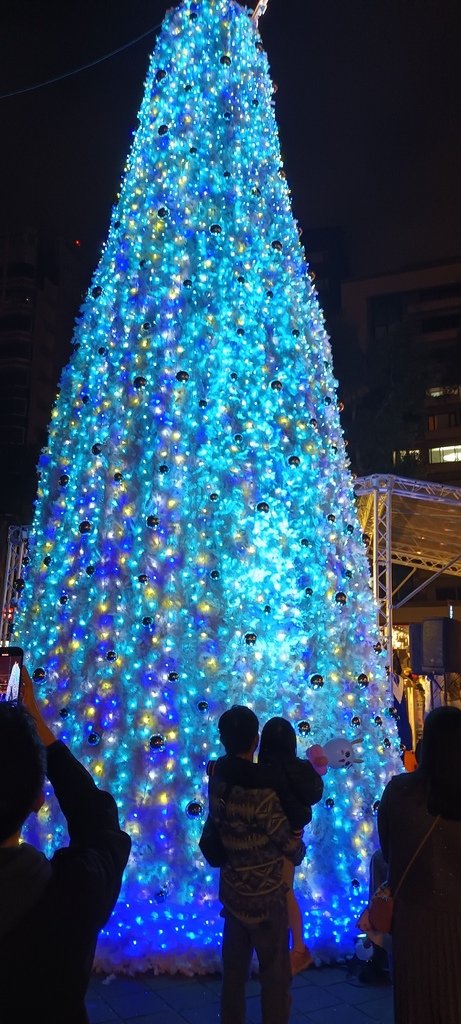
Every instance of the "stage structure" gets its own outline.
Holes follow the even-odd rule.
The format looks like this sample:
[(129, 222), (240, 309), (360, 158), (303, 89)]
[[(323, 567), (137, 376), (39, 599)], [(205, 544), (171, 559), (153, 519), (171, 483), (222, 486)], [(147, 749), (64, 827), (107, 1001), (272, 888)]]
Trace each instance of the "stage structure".
[[(365, 540), (369, 550), (374, 594), (377, 610), (377, 624), (383, 636), (387, 652), (388, 664), (392, 664), (393, 610), (400, 608), (441, 575), (461, 576), (461, 549), (460, 534), (461, 512), (461, 488), (433, 481), (422, 481), (390, 475), (374, 475), (356, 479), (354, 488), (358, 501), (358, 512)], [(418, 569), (428, 573), (428, 577), (403, 599), (397, 600), (398, 591)], [(400, 565), (408, 568), (408, 574), (395, 590), (392, 575), (392, 565)]]
[[(216, 727), (221, 712), (233, 703), (250, 704), (263, 722), (277, 713), (289, 717), (297, 731), (301, 756), (314, 744), (329, 751), (324, 796), (306, 833), (307, 858), (296, 874), (308, 942), (318, 960), (334, 960), (354, 951), (356, 920), (368, 896), (369, 859), (376, 846), (376, 810), (386, 780), (402, 768), (369, 574), (341, 426), (329, 339), (300, 240), (281, 157), (269, 68), (256, 17), (232, 0), (187, 0), (167, 13), (149, 68), (139, 118), (108, 236), (75, 327), (73, 353), (63, 375), (39, 469), (40, 480), (16, 632), (52, 725), (116, 798), (134, 845), (118, 905), (98, 944), (97, 965), (112, 970), (206, 971), (219, 965), (221, 929), (217, 872), (206, 866), (197, 847), (207, 803), (206, 762), (222, 753)], [(51, 793), (37, 828), (49, 851), (66, 836)]]

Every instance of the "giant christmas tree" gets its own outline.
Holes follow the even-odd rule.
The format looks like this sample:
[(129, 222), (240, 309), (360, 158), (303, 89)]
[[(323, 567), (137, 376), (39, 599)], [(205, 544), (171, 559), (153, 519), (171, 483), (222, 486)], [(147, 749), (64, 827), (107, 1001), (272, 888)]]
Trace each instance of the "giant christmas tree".
[[(369, 859), (376, 844), (375, 809), (386, 780), (402, 766), (369, 582), (339, 415), (329, 340), (300, 242), (281, 159), (267, 58), (252, 13), (230, 0), (186, 0), (167, 14), (149, 69), (139, 120), (107, 240), (75, 328), (73, 355), (63, 374), (40, 467), (40, 477), (18, 633), (53, 727), (116, 798), (134, 845), (119, 904), (98, 945), (98, 963), (104, 967), (206, 970), (218, 963), (221, 928), (216, 872), (206, 866), (197, 847), (206, 806), (206, 761), (220, 754), (217, 717), (234, 702), (250, 704), (263, 722), (276, 713), (286, 715), (298, 730), (300, 755), (317, 743), (329, 751), (324, 797), (306, 834), (307, 858), (296, 874), (309, 944), (319, 958), (335, 959), (354, 949), (356, 919), (367, 896)], [(37, 827), (49, 850), (65, 839), (63, 822), (51, 793)]]

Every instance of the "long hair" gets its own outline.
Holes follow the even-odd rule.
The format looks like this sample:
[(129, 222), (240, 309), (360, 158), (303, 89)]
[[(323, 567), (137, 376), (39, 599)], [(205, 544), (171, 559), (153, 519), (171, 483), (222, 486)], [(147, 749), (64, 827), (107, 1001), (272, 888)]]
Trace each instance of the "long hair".
[(274, 717), (265, 724), (262, 731), (258, 757), (258, 763), (265, 763), (284, 762), (292, 760), (296, 757), (297, 749), (296, 733), (291, 723), (282, 717)]
[(420, 770), (426, 781), (428, 798), (427, 803), (429, 813), (448, 819), (461, 820), (461, 710), (455, 707), (442, 706), (430, 712), (425, 721), (422, 740)]

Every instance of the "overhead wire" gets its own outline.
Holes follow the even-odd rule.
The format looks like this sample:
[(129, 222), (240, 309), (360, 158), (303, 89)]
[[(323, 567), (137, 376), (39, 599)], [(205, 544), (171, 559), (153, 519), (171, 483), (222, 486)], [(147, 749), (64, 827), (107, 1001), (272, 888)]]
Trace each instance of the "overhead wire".
[(0, 94), (0, 100), (11, 98), (35, 91), (77, 75), (84, 71), (88, 70), (130, 48), (158, 30), (161, 26), (161, 22), (129, 42), (118, 48), (92, 61), (54, 77), (14, 91)]

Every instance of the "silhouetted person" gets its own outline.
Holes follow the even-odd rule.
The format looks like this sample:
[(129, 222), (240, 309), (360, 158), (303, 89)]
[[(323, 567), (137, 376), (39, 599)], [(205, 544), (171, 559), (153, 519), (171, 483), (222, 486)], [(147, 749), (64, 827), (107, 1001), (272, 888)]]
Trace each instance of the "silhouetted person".
[[(116, 804), (111, 795), (97, 788), (90, 775), (46, 724), (35, 700), (32, 683), (27, 672), (23, 667), (20, 681), (24, 691), (23, 705), (0, 704), (0, 1020), (6, 1024), (31, 1024), (42, 1019), (47, 1024), (88, 1024), (85, 998), (99, 932), (106, 923), (117, 900), (131, 845), (129, 836), (120, 829)], [(45, 774), (50, 781), (67, 822), (70, 844), (56, 851), (51, 859), (27, 843), (20, 843), (21, 830), (30, 814), (38, 812), (44, 802), (43, 789)]]
[[(297, 757), (297, 742), (295, 730), (289, 721), (281, 717), (273, 717), (263, 726), (258, 756), (258, 765), (271, 765), (276, 771), (280, 781), (284, 781), (286, 789), (291, 799), (284, 799), (284, 794), (278, 790), (283, 808), (294, 831), (306, 822), (304, 817), (300, 819), (297, 809), (299, 805), (307, 812), (308, 822), (312, 817), (311, 807), (321, 799), (324, 786), (323, 781), (308, 760)], [(287, 896), (288, 918), (292, 941), (290, 956), (292, 975), (299, 973), (313, 964), (313, 958), (304, 941), (304, 934), (302, 914), (293, 888), (295, 867), (292, 861), (285, 857), (283, 872), (283, 878), (288, 888)]]
[[(211, 813), (219, 828), (228, 859), (220, 871), (219, 897), (223, 905), (224, 924), (222, 954), (223, 962), (223, 978), (221, 1004), (221, 1024), (245, 1024), (245, 987), (254, 950), (258, 956), (263, 1024), (289, 1024), (291, 974), (288, 941), (287, 889), (283, 881), (283, 864), (285, 856), (298, 865), (305, 855), (305, 847), (299, 835), (294, 834), (274, 789), (260, 786), (257, 768), (252, 762), (258, 743), (258, 718), (249, 708), (237, 705), (222, 714), (218, 724), (221, 739), (227, 754), (210, 767), (209, 796)], [(222, 805), (224, 794), (227, 801)]]
[[(394, 901), (392, 940), (392, 968), (394, 988), (395, 1024), (459, 1024), (461, 1012), (461, 975), (459, 969), (461, 946), (461, 890), (459, 878), (461, 859), (461, 709), (442, 705), (429, 713), (424, 723), (420, 764), (415, 771), (393, 777), (385, 788), (378, 810), (378, 827), (382, 853), (388, 865), (390, 887), (393, 892), (422, 840), (427, 838), (412, 864)], [(431, 834), (428, 829), (436, 822)]]

